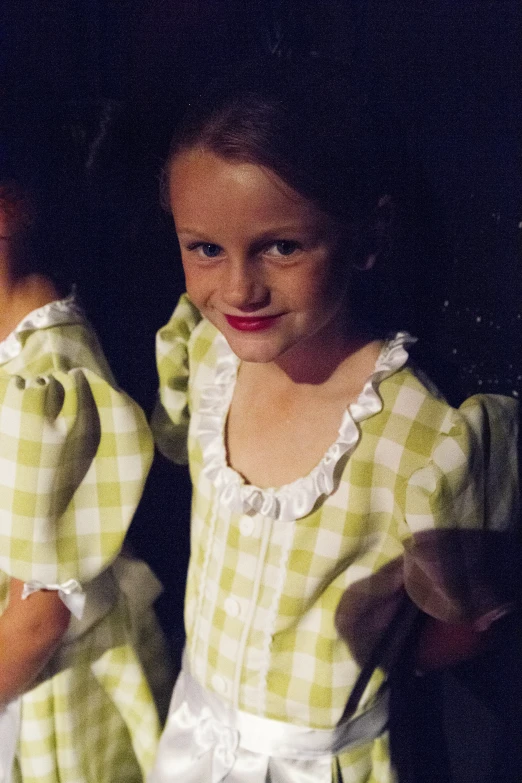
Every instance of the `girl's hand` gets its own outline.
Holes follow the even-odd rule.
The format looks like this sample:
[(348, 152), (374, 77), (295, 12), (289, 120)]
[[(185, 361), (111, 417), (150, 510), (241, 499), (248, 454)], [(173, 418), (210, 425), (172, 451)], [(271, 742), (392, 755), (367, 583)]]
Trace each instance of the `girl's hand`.
[(0, 705), (8, 702), (29, 688), (31, 684), (48, 661), (57, 647), (69, 624), (70, 613), (55, 591), (39, 591), (22, 600), (23, 582), (13, 578), (10, 582), (10, 596), (8, 606), (0, 618)]
[(444, 623), (426, 615), (418, 639), (415, 658), (415, 669), (421, 673), (452, 666), (472, 658), (486, 649), (490, 635), (488, 631), (478, 631), (470, 624), (463, 623), (457, 624)]

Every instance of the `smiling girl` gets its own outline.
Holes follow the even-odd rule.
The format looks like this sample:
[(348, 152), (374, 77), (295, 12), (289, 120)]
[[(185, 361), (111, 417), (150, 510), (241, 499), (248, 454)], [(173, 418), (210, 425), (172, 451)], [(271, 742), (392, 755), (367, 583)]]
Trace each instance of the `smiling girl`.
[(187, 290), (157, 341), (161, 397), (153, 420), (158, 445), (172, 460), (183, 461), (186, 445), (194, 489), (190, 561), (185, 610), (187, 644), (151, 783), (293, 783), (389, 783), (395, 779), (387, 728), (388, 681), (419, 617), (426, 617), (415, 655), (418, 667), (431, 668), (459, 661), (479, 650), (490, 624), (511, 609), (509, 592), (492, 578), (491, 539), (497, 554), (510, 523), (517, 479), (506, 467), (515, 449), (513, 405), (502, 398), (474, 397), (455, 410), (409, 359), (408, 348), (416, 341), (406, 332), (388, 333), (398, 314), (385, 308), (375, 276), (390, 241), (394, 210), (393, 179), (387, 173), (386, 146), (357, 97), (321, 74), (295, 73), (287, 65), (210, 88), (195, 104), (174, 139), (165, 171), (165, 189), (179, 240)]

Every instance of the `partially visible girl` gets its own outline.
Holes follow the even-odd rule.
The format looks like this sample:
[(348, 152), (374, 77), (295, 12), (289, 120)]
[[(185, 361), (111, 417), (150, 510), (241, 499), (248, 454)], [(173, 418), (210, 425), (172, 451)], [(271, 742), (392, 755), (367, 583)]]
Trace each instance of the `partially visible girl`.
[[(144, 563), (119, 554), (125, 535), (139, 500), (152, 457), (151, 437), (142, 411), (116, 384), (99, 344), (73, 292), (65, 295), (44, 269), (37, 241), (37, 223), (42, 217), (29, 190), (19, 177), (9, 149), (2, 145), (0, 180), (0, 780), (4, 783), (140, 783), (152, 763), (159, 732), (159, 720), (147, 673), (162, 688), (166, 687), (162, 639), (151, 607), (160, 587)], [(55, 248), (60, 246), (59, 231), (55, 231)]]
[[(422, 306), (409, 277), (426, 275), (423, 256), (408, 263), (393, 241), (400, 170), (388, 165), (392, 140), (352, 89), (310, 63), (305, 70), (282, 65), (222, 81), (196, 100), (175, 137), (165, 171), (166, 193), (178, 235), (187, 290), (157, 340), (160, 400), (153, 423), (159, 447), (175, 462), (188, 458), (194, 489), (190, 559), (185, 606), (187, 645), (151, 783), (389, 783), (397, 778), (387, 731), (389, 684), (405, 655), (421, 669), (450, 665), (478, 652), (487, 640), (489, 626), (512, 609), (512, 595), (503, 578), (516, 497), (515, 401), (479, 395), (454, 408), (408, 355), (416, 339), (396, 327), (407, 323), (408, 305)], [(422, 617), (420, 636), (413, 632)]]

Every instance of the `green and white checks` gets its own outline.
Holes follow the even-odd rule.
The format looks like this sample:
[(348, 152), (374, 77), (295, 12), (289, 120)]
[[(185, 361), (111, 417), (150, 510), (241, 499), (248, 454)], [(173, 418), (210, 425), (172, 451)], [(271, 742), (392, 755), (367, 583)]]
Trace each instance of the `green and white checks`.
[[(169, 323), (157, 336), (160, 400), (152, 423), (158, 445), (169, 457), (182, 460), (188, 425), (188, 456), (194, 487), (191, 550), (185, 613), (189, 666), (197, 680), (240, 710), (313, 728), (331, 728), (339, 719), (354, 687), (362, 687), (359, 711), (368, 707), (387, 674), (413, 613), (413, 605), (445, 621), (473, 621), (481, 627), (509, 609), (509, 596), (494, 584), (486, 554), (488, 535), (502, 537), (510, 527), (516, 494), (515, 401), (476, 396), (455, 411), (406, 364), (408, 335), (400, 335), (387, 343), (357, 403), (345, 413), (337, 441), (310, 475), (283, 488), (263, 490), (247, 485), (226, 463), (224, 428), (239, 364), (221, 336), (183, 296)], [(385, 737), (340, 757), (343, 781), (388, 783), (392, 778)], [(368, 682), (361, 680), (361, 671), (379, 648), (379, 663)]]
[[(91, 606), (91, 580), (110, 566), (118, 554), (138, 502), (152, 457), (152, 440), (143, 413), (133, 401), (116, 386), (96, 338), (72, 298), (48, 305), (30, 314), (0, 346), (0, 613), (6, 605), (10, 577), (57, 586), (72, 578), (80, 582), (86, 593), (86, 617), (76, 633), (69, 632), (35, 687), (21, 698), (22, 724), (14, 775), (15, 783), (138, 783), (152, 764), (159, 732), (158, 717), (137, 648), (128, 597), (117, 587), (111, 602), (103, 595), (99, 610)], [(150, 626), (151, 644), (157, 643), (157, 628)], [(150, 607), (143, 613), (143, 622), (151, 622)]]
[(104, 363), (93, 336), (83, 324), (72, 324), (37, 330), (26, 336), (23, 351), (0, 367), (0, 570), (23, 581), (38, 580), (46, 583), (63, 582), (71, 578), (88, 581), (116, 556), (139, 499), (151, 459), (150, 435), (141, 410), (123, 393), (115, 388), (110, 375), (100, 371)]

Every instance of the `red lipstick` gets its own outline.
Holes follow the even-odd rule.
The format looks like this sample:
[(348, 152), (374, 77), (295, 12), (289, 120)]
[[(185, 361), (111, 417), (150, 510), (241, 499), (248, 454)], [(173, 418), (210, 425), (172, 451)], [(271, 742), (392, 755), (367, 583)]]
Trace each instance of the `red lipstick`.
[(247, 331), (249, 332), (265, 330), (271, 327), (277, 320), (280, 316), (264, 316), (266, 317), (254, 316), (249, 317), (243, 316), (234, 316), (226, 314), (224, 315), (229, 325), (233, 328), (239, 331)]

